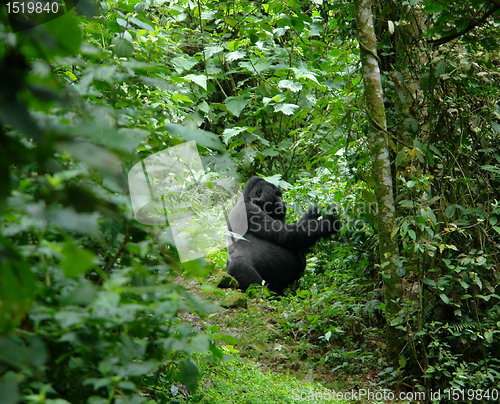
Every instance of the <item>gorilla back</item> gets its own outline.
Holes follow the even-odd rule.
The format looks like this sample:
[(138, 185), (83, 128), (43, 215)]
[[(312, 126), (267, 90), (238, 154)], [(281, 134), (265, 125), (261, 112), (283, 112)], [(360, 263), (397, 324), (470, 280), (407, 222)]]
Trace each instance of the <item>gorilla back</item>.
[(241, 289), (245, 290), (252, 284), (261, 284), (264, 280), (269, 289), (279, 294), (283, 294), (285, 288), (291, 285), (302, 276), (306, 264), (305, 255), (314, 244), (320, 239), (336, 233), (340, 230), (341, 223), (335, 215), (328, 215), (321, 218), (317, 208), (312, 208), (294, 225), (285, 224), (286, 207), (282, 199), (282, 190), (260, 177), (252, 177), (245, 186), (242, 197), (230, 214), (228, 225), (228, 230), (244, 237), (243, 239), (228, 238), (228, 259), (227, 272), (238, 280)]

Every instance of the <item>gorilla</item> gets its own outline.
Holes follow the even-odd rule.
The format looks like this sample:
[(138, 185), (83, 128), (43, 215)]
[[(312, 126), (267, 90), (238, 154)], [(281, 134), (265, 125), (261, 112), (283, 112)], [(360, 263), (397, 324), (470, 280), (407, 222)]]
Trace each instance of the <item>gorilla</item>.
[[(228, 251), (227, 273), (235, 277), (239, 283), (240, 287), (244, 292), (251, 284), (262, 284), (263, 279), (270, 290), (280, 295), (284, 295), (284, 289), (292, 284), (301, 277), (305, 269), (306, 263), (305, 255), (318, 240), (339, 232), (341, 224), (338, 218), (334, 215), (320, 216), (318, 207), (310, 208), (296, 224), (292, 225), (285, 223), (286, 206), (283, 201), (281, 189), (259, 177), (252, 177), (247, 183), (244, 188), (242, 197), (230, 214), (228, 222), (228, 229), (231, 235), (227, 237)], [(239, 234), (244, 238), (236, 238)]]

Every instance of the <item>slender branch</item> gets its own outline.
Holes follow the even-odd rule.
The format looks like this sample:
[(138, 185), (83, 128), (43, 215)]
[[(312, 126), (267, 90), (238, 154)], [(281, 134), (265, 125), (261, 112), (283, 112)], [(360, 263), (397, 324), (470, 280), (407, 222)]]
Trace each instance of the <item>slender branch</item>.
[(108, 273), (114, 265), (117, 260), (125, 250), (125, 248), (128, 242), (129, 234), (129, 227), (127, 226), (124, 236), (124, 239), (116, 252), (108, 263), (104, 269), (104, 273)]
[[(202, 10), (200, 0), (197, 1), (199, 16), (199, 22), (200, 32), (203, 38), (204, 34), (204, 30), (202, 20)], [(207, 62), (206, 55), (204, 46), (202, 46), (202, 51), (203, 59), (205, 74), (207, 82), (207, 87), (208, 89), (209, 75), (208, 77)]]
[(478, 26), (484, 24), (490, 16), (500, 9), (500, 0), (492, 0), (494, 5), (482, 18), (478, 20), (472, 21), (466, 27), (460, 31), (455, 33), (448, 36), (442, 37), (438, 39), (429, 41), (429, 43), (435, 46), (443, 45), (444, 44), (464, 35), (471, 31)]

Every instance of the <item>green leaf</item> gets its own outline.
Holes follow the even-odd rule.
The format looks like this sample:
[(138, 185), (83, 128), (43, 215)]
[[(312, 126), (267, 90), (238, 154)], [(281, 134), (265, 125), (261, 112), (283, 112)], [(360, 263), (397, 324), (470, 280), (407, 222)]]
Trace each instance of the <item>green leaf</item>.
[(130, 128), (122, 128), (118, 130), (96, 123), (83, 122), (75, 125), (67, 132), (75, 137), (82, 137), (87, 138), (104, 145), (113, 150), (115, 150), (130, 153), (134, 151), (138, 145), (139, 141), (136, 136), (142, 133), (142, 138), (145, 138), (150, 132), (138, 132), (134, 129)]
[(445, 214), (447, 218), (452, 218), (454, 216), (456, 209), (454, 205), (451, 205), (446, 208)]
[(421, 78), (421, 82), (420, 86), (425, 96), (427, 94), (430, 88), (430, 74), (428, 73), (424, 73)]
[(135, 17), (131, 17), (130, 20), (130, 22), (139, 27), (146, 30), (151, 32), (155, 32), (155, 30), (148, 24)]
[(240, 127), (228, 128), (224, 130), (222, 134), (223, 138), (223, 141), (227, 144), (228, 144), (230, 139), (235, 136), (247, 130), (249, 128), (245, 126), (246, 127)]
[(434, 75), (436, 76), (434, 77), (439, 77), (445, 74), (446, 70), (446, 61), (443, 59), (439, 61), (435, 69)]
[(305, 26), (304, 22), (300, 17), (296, 16), (292, 16), (291, 19), (292, 25), (300, 34), (304, 30)]
[(218, 340), (226, 342), (230, 344), (236, 345), (240, 343), (240, 341), (236, 338), (233, 336), (226, 334), (222, 334), (219, 333), (211, 335), (211, 338), (214, 340)]
[[(244, 61), (239, 62), (238, 65), (243, 68), (245, 68), (249, 71), (254, 75), (256, 75), (268, 70), (273, 65), (271, 64), (273, 63), (264, 61), (252, 60), (252, 63)], [(260, 85), (261, 89), (263, 85), (270, 87), (268, 86), (270, 85), (266, 82), (262, 82)]]
[(234, 115), (237, 117), (239, 117), (244, 108), (248, 105), (248, 104), (250, 100), (251, 99), (244, 96), (241, 96), (237, 97), (228, 97), (224, 100), (224, 104), (225, 104), (227, 109)]
[(309, 35), (309, 37), (317, 36), (321, 36), (321, 32), (322, 32), (324, 28), (324, 24), (317, 23), (313, 23), (310, 28)]
[(500, 124), (496, 123), (498, 122), (492, 121), (491, 120), (491, 124), (494, 130), (498, 133), (500, 133)]
[(205, 52), (205, 56), (207, 59), (211, 57), (216, 54), (224, 51), (224, 49), (222, 46), (218, 45), (214, 46), (209, 46), (205, 47), (204, 52)]
[(445, 304), (449, 304), (449, 298), (443, 293), (442, 293), (439, 295), (441, 299), (442, 299)]
[(294, 104), (284, 103), (279, 103), (274, 106), (274, 111), (277, 112), (282, 112), (286, 115), (292, 115), (296, 112), (294, 111), (299, 108), (299, 106)]
[(272, 148), (267, 148), (263, 150), (262, 150), (261, 154), (265, 155), (266, 156), (272, 156), (270, 157), (278, 156), (280, 153), (276, 150)]
[(295, 82), (291, 80), (282, 80), (278, 83), (278, 87), (283, 89), (288, 89), (292, 91), (292, 92), (296, 92), (300, 91), (303, 87), (301, 83), (299, 82)]
[(137, 386), (133, 382), (129, 381), (122, 381), (118, 383), (118, 387), (122, 389), (134, 392), (137, 390)]
[(494, 173), (498, 175), (500, 175), (500, 168), (495, 166), (489, 165), (484, 165), (480, 167), (487, 171), (489, 171)]
[(430, 145), (430, 150), (432, 150), (437, 156), (442, 157), (443, 157), (442, 153), (433, 145)]
[(128, 24), (127, 20), (118, 17), (117, 19), (116, 17), (116, 20), (117, 24), (124, 28), (125, 28), (129, 25)]
[(185, 103), (193, 103), (194, 101), (185, 95), (183, 94), (177, 93), (179, 94), (176, 94), (171, 97), (172, 101), (177, 102), (180, 104)]
[(77, 81), (77, 77), (71, 72), (70, 71), (67, 71), (63, 73), (72, 80), (75, 81)]
[(227, 17), (223, 19), (226, 23), (232, 27), (236, 27), (239, 23), (240, 25), (240, 20), (232, 18)]
[(209, 350), (210, 345), (210, 341), (208, 336), (204, 334), (196, 334), (195, 336), (191, 338), (189, 343), (190, 347), (191, 352), (205, 352)]
[(195, 83), (201, 87), (205, 90), (207, 90), (207, 79), (206, 75), (201, 75), (189, 74), (185, 76), (184, 77), (184, 78), (190, 81)]
[(192, 69), (198, 62), (197, 60), (188, 56), (184, 56), (180, 57), (177, 57), (172, 59), (171, 63), (172, 63), (175, 69), (179, 74), (185, 71)]
[(275, 28), (273, 31), (273, 33), (274, 37), (279, 38), (287, 33), (285, 28)]
[(276, 23), (276, 26), (280, 28), (283, 28), (291, 26), (291, 19), (290, 17), (286, 15), (282, 15), (282, 18), (278, 19)]
[(76, 277), (77, 275), (86, 273), (89, 269), (93, 267), (94, 254), (87, 250), (79, 248), (74, 244), (70, 242), (68, 242), (63, 245), (62, 252), (65, 257), (61, 262), (62, 269), (66, 277)]
[(117, 57), (129, 57), (134, 51), (134, 47), (132, 43), (125, 39), (120, 37), (114, 37), (112, 41), (113, 48), (113, 52), (115, 53)]
[(246, 53), (242, 51), (233, 51), (226, 55), (226, 60), (230, 62), (233, 61), (244, 58), (246, 55)]
[(165, 124), (165, 129), (172, 134), (176, 135), (180, 137), (186, 141), (190, 141), (194, 140), (198, 144), (209, 148), (213, 150), (221, 151), (221, 153), (224, 149), (223, 145), (218, 136), (211, 132), (191, 128), (175, 124)]
[(437, 223), (437, 219), (433, 211), (430, 207), (427, 207), (426, 209), (428, 216), (428, 217), (435, 226)]
[(36, 278), (28, 264), (23, 261), (16, 248), (9, 241), (0, 239), (0, 334), (6, 334), (20, 322), (29, 308), (35, 296), (35, 286)]
[(187, 388), (191, 393), (195, 392), (197, 388), (199, 379), (199, 369), (197, 365), (192, 358), (184, 358), (180, 363), (180, 380)]
[(400, 201), (399, 203), (402, 207), (409, 208), (413, 208), (414, 206), (414, 205), (413, 201), (405, 199), (405, 200)]
[(86, 385), (92, 385), (95, 391), (101, 388), (111, 386), (113, 382), (111, 378), (87, 378), (83, 383), (84, 387)]
[(473, 273), (473, 278), (474, 284), (475, 282), (477, 286), (478, 284), (478, 287), (482, 290), (483, 285), (481, 279), (480, 279), (478, 274), (477, 273)]
[(397, 154), (395, 162), (397, 168), (402, 162), (403, 162), (408, 155), (406, 146), (405, 147), (401, 149)]
[(15, 404), (19, 403), (19, 390), (16, 380), (10, 380), (0, 381), (0, 402), (3, 404)]
[[(82, 35), (76, 18), (73, 13), (66, 13), (61, 16), (43, 24), (42, 27), (51, 34), (58, 44), (60, 48), (56, 48), (52, 45), (50, 48), (52, 55), (59, 54), (73, 54), (78, 52), (82, 41)], [(64, 52), (60, 52), (60, 50), (64, 50)]]
[[(97, 168), (103, 173), (117, 175), (121, 171), (120, 161), (117, 155), (112, 152), (105, 147), (101, 147), (90, 142), (82, 141), (79, 145), (75, 142), (65, 141), (67, 142), (60, 142), (56, 145), (56, 149), (60, 152), (70, 154), (76, 159), (84, 163), (86, 167)], [(89, 200), (84, 202), (90, 202), (93, 198), (89, 193)], [(72, 198), (73, 194), (68, 196)]]
[(314, 72), (309, 71), (307, 66), (306, 63), (305, 63), (301, 61), (299, 64), (299, 68), (292, 68), (292, 72), (293, 70), (297, 79), (301, 78), (305, 78), (310, 80), (318, 84), (320, 84), (319, 83)]
[(254, 161), (257, 154), (257, 152), (254, 147), (250, 146), (243, 149), (238, 153), (238, 157), (246, 164), (250, 164)]
[(436, 286), (436, 282), (433, 280), (428, 278), (424, 278), (423, 280), (423, 284), (424, 283), (430, 286), (434, 287)]
[(158, 363), (154, 360), (150, 360), (145, 362), (136, 362), (128, 363), (122, 371), (129, 376), (145, 376), (156, 369), (158, 367)]

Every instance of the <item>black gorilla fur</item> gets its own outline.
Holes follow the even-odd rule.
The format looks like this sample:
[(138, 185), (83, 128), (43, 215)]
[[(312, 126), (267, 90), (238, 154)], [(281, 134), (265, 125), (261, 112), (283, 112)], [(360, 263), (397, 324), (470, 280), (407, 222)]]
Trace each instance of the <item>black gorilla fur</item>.
[(270, 290), (282, 295), (285, 289), (301, 277), (305, 269), (306, 263), (305, 255), (316, 242), (320, 239), (339, 232), (341, 224), (338, 218), (334, 215), (328, 215), (321, 218), (317, 207), (308, 210), (297, 224), (291, 225), (285, 223), (286, 207), (282, 199), (282, 190), (260, 177), (252, 177), (245, 186), (242, 197), (230, 215), (228, 229), (232, 232), (242, 235), (245, 240), (240, 239), (228, 238), (228, 259), (227, 272), (238, 280), (241, 289), (245, 290), (252, 284), (262, 284), (263, 279)]

